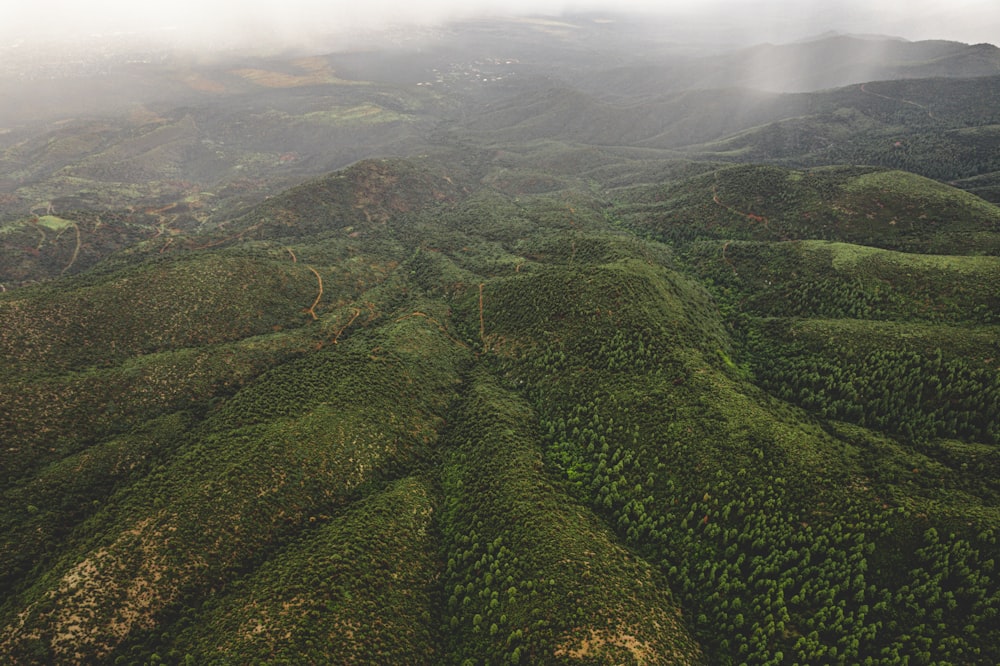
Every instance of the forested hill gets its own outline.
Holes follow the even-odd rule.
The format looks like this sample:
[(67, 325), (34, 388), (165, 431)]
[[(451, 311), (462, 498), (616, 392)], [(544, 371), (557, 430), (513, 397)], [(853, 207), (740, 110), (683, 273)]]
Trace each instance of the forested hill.
[[(0, 508), (0, 664), (53, 664), (977, 664), (1000, 664), (1000, 206), (996, 47), (844, 36), (719, 54), (662, 44), (649, 26), (578, 16), (464, 24), (416, 32), (401, 43), (337, 53), (223, 58), (213, 62), (102, 60), (82, 78), (27, 77), (20, 88), (0, 69), (0, 91), (15, 91), (0, 114)], [(767, 86), (785, 64), (801, 62), (794, 87)], [(72, 106), (66, 93), (102, 93)], [(51, 102), (30, 118), (26, 99)]]
[(225, 663), (288, 662), (465, 663), (998, 663), (997, 484), (999, 430), (997, 207), (962, 192), (906, 174), (869, 168), (804, 171), (685, 162), (611, 161), (593, 164), (588, 188), (556, 166), (542, 182), (534, 165), (511, 169), (511, 155), (468, 151), (420, 160), (368, 161), (285, 192), (214, 231), (154, 238), (79, 275), (0, 294), (2, 460), (0, 658), (9, 663)]

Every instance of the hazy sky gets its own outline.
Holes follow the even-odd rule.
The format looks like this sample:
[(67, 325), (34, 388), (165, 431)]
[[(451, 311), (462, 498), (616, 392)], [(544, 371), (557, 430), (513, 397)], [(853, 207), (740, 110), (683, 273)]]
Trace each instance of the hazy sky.
[(974, 43), (1000, 41), (1000, 0), (530, 0), (185, 0), (2, 0), (0, 11), (0, 45), (46, 41), (53, 38), (115, 32), (158, 31), (160, 35), (186, 36), (191, 42), (216, 44), (248, 39), (291, 40), (312, 32), (351, 31), (394, 23), (416, 22), (431, 23), (483, 13), (501, 14), (532, 13), (554, 14), (576, 10), (633, 10), (663, 14), (680, 25), (691, 25), (690, 36), (701, 40), (737, 34), (747, 35), (746, 41), (789, 41), (832, 29), (844, 32), (888, 34), (913, 39), (942, 38)]

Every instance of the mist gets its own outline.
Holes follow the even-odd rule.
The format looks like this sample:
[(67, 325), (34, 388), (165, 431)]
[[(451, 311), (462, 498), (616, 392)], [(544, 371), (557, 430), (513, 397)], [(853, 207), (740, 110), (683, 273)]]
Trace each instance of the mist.
[(968, 43), (995, 42), (1000, 31), (1000, 5), (993, 0), (969, 0), (946, 3), (917, 0), (862, 1), (858, 0), (786, 0), (745, 2), (734, 0), (680, 1), (626, 0), (620, 3), (603, 0), (476, 1), (436, 0), (402, 3), (391, 0), (368, 0), (364, 3), (315, 0), (177, 0), (167, 3), (136, 3), (132, 0), (95, 0), (83, 3), (72, 0), (45, 0), (6, 7), (0, 25), (0, 48), (30, 50), (33, 46), (51, 49), (62, 45), (71, 48), (109, 38), (204, 52), (252, 48), (263, 50), (287, 48), (328, 49), (349, 48), (380, 31), (433, 26), (454, 20), (501, 15), (557, 15), (568, 12), (634, 12), (650, 14), (663, 21), (663, 38), (740, 46), (766, 42), (779, 43), (797, 40), (828, 31), (896, 36), (910, 40), (945, 39)]

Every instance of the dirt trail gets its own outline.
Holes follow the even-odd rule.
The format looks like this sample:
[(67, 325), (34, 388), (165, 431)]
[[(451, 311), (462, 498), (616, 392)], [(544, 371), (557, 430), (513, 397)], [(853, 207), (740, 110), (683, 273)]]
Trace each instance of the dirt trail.
[(318, 271), (311, 266), (306, 267), (314, 274), (317, 279), (318, 285), (318, 293), (313, 303), (306, 311), (306, 313), (311, 315), (314, 321), (318, 319), (315, 309), (320, 302), (323, 294), (323, 281)]
[(64, 275), (69, 268), (74, 264), (78, 256), (81, 246), (81, 234), (79, 226), (76, 222), (72, 224), (75, 231), (76, 239), (75, 247), (69, 263), (64, 267), (60, 273), (60, 276)]

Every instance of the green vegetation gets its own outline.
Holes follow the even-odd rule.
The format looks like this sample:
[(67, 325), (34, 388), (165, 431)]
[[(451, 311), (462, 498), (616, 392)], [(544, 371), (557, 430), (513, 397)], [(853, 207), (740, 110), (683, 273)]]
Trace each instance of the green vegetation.
[[(1000, 664), (1000, 210), (995, 203), (1000, 78), (887, 81), (794, 95), (736, 89), (683, 89), (685, 76), (709, 77), (722, 61), (640, 75), (629, 65), (606, 74), (600, 96), (570, 84), (593, 55), (582, 26), (557, 87), (503, 61), (451, 66), (424, 80), (441, 55), (366, 57), (261, 62), (237, 71), (192, 69), (174, 83), (224, 98), (168, 112), (139, 109), (128, 123), (82, 121), (0, 146), (13, 183), (0, 238), (0, 660), (14, 664), (748, 664)], [(973, 46), (894, 45), (904, 73), (942, 73), (967, 58), (993, 62)], [(843, 52), (831, 42), (794, 48), (805, 57)], [(386, 71), (428, 86), (379, 84)], [(358, 160), (372, 151), (425, 157)], [(664, 93), (649, 93), (649, 76), (660, 77)], [(816, 82), (841, 75), (818, 67)]]
[(432, 625), (426, 619), (436, 612), (438, 561), (432, 521), (436, 501), (428, 484), (410, 476), (373, 491), (341, 512), (310, 516), (310, 528), (251, 574), (234, 582), (225, 594), (209, 598), (199, 610), (189, 609), (183, 612), (157, 652), (165, 662), (193, 660), (197, 663), (327, 662), (333, 655), (346, 662), (375, 660), (388, 663), (437, 664), (441, 657)]
[(450, 430), (441, 472), (445, 506), (441, 521), (447, 558), (443, 593), (449, 595), (442, 621), (448, 662), (527, 663), (573, 663), (581, 659), (608, 662), (701, 664), (701, 653), (687, 633), (662, 574), (615, 542), (611, 533), (546, 475), (543, 469), (535, 416), (528, 404), (481, 371), (474, 374)]
[[(572, 189), (547, 194), (471, 189), (469, 173), (405, 162), (366, 163), (283, 194), (176, 253), (124, 256), (88, 273), (0, 295), (5, 410), (3, 583), (6, 588), (0, 654), (20, 662), (227, 663), (324, 658), (415, 663), (802, 663), (995, 662), (1000, 643), (995, 504), (1000, 387), (996, 363), (998, 261), (969, 247), (968, 237), (992, 238), (999, 215), (989, 203), (900, 174), (864, 168), (796, 172), (773, 167), (675, 167), (675, 181), (613, 190), (609, 201)], [(687, 217), (687, 226), (663, 224), (665, 209)], [(914, 200), (932, 221), (914, 220)]]
[[(991, 236), (998, 213), (991, 205), (901, 174), (864, 169), (795, 172), (773, 167), (674, 166), (675, 181), (612, 190), (610, 200), (573, 189), (541, 194), (470, 187), (470, 173), (417, 163), (368, 162), (285, 193), (176, 253), (127, 255), (81, 275), (1, 294), (4, 429), (0, 656), (18, 663), (243, 663), (342, 660), (417, 663), (997, 663), (1000, 591), (995, 581), (1000, 405), (996, 314), (1000, 263), (966, 246), (968, 234)], [(832, 209), (824, 226), (801, 222), (805, 210), (875, 206), (875, 198), (904, 219), (915, 198), (936, 217), (899, 232), (882, 216), (859, 227), (857, 214)], [(683, 226), (663, 224), (663, 208), (707, 213)], [(784, 196), (746, 198), (765, 187)]]
[(997, 207), (964, 192), (906, 172), (880, 170), (869, 167), (832, 167), (801, 171), (757, 165), (739, 165), (664, 183), (622, 188), (617, 198), (622, 202), (618, 214), (630, 226), (666, 241), (683, 243), (703, 239), (782, 241), (819, 239), (846, 242), (907, 252), (939, 254), (999, 254), (996, 233), (1000, 226), (1000, 214)]
[(780, 119), (767, 121), (743, 131), (691, 149), (701, 158), (746, 162), (768, 162), (794, 167), (821, 167), (833, 164), (850, 165), (863, 164), (910, 172), (945, 182), (957, 182), (990, 201), (998, 202), (990, 185), (1000, 168), (997, 154), (1000, 120), (995, 108), (1000, 99), (1000, 78), (994, 76), (970, 80), (943, 77), (919, 80), (878, 81), (783, 100), (789, 112)]

